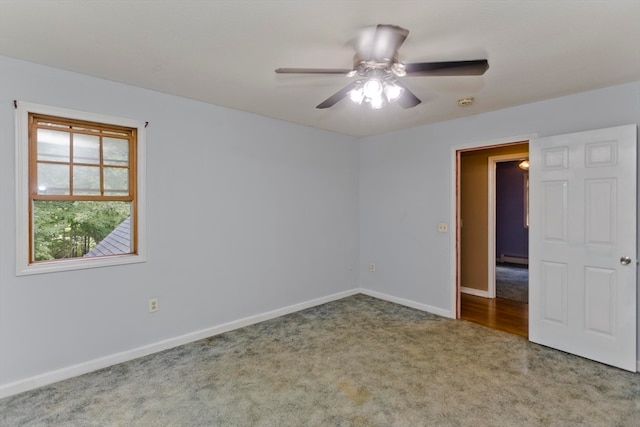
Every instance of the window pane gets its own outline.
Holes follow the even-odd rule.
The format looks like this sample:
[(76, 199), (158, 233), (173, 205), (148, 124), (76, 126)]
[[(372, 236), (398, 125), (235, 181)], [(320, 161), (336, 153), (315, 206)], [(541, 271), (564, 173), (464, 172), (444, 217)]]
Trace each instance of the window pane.
[(131, 203), (125, 202), (78, 201), (33, 201), (34, 234), (34, 261), (41, 261), (66, 258), (72, 258), (127, 254), (132, 252), (132, 238), (130, 221), (131, 209)]
[(37, 182), (38, 189), (37, 193), (43, 195), (70, 195), (69, 180), (69, 165), (39, 163), (37, 170), (38, 181)]
[(121, 139), (105, 137), (103, 139), (103, 161), (105, 165), (111, 165), (128, 166), (129, 160), (129, 141), (125, 139)]
[(100, 167), (82, 166), (73, 166), (73, 195), (100, 195)]
[(104, 187), (105, 195), (129, 195), (128, 168), (120, 168), (104, 167)]
[(99, 137), (95, 135), (88, 135), (75, 133), (73, 137), (73, 162), (78, 163), (99, 164), (100, 160), (100, 152)]
[(68, 132), (58, 131), (54, 131), (46, 129), (37, 129), (37, 160), (64, 162), (69, 162), (70, 144), (70, 135)]

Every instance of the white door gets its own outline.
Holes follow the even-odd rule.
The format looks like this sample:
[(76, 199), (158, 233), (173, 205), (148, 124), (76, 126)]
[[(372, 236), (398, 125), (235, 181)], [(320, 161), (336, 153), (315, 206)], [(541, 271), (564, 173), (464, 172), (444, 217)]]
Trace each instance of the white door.
[(529, 339), (534, 342), (635, 372), (636, 368), (637, 263), (636, 252), (636, 197), (637, 193), (636, 152), (637, 141), (636, 124), (593, 131), (536, 139), (530, 142), (530, 265)]

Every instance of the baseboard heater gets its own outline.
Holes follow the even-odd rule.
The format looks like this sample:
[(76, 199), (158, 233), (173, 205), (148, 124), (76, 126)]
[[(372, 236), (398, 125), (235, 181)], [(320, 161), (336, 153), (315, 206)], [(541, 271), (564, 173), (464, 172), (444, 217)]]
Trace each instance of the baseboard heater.
[(506, 263), (519, 264), (528, 265), (528, 258), (526, 257), (511, 256), (509, 255), (501, 254), (498, 260), (498, 262), (502, 263)]

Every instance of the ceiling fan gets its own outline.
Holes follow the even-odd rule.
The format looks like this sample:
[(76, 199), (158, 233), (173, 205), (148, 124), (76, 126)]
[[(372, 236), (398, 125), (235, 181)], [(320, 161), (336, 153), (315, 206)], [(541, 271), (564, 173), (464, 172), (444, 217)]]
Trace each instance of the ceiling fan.
[(398, 26), (381, 24), (376, 27), (369, 44), (361, 40), (354, 56), (353, 68), (349, 69), (319, 68), (279, 68), (274, 71), (280, 74), (340, 74), (350, 77), (359, 77), (315, 107), (319, 109), (329, 108), (347, 96), (357, 104), (369, 104), (371, 108), (378, 109), (389, 103), (397, 102), (402, 108), (410, 108), (420, 104), (421, 100), (410, 91), (398, 78), (406, 76), (457, 76), (482, 75), (489, 67), (487, 59), (456, 61), (412, 63), (404, 64), (398, 60), (398, 50), (409, 34), (408, 30)]

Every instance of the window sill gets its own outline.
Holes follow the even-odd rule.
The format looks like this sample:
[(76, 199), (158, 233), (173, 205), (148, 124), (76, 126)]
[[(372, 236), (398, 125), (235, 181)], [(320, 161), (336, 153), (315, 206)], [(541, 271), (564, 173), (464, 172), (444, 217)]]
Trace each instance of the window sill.
[(78, 258), (66, 260), (57, 260), (49, 262), (45, 261), (29, 264), (25, 266), (17, 266), (16, 273), (17, 276), (39, 274), (66, 271), (97, 268), (111, 266), (133, 264), (146, 262), (146, 257), (139, 255), (115, 255), (111, 256), (95, 258)]

